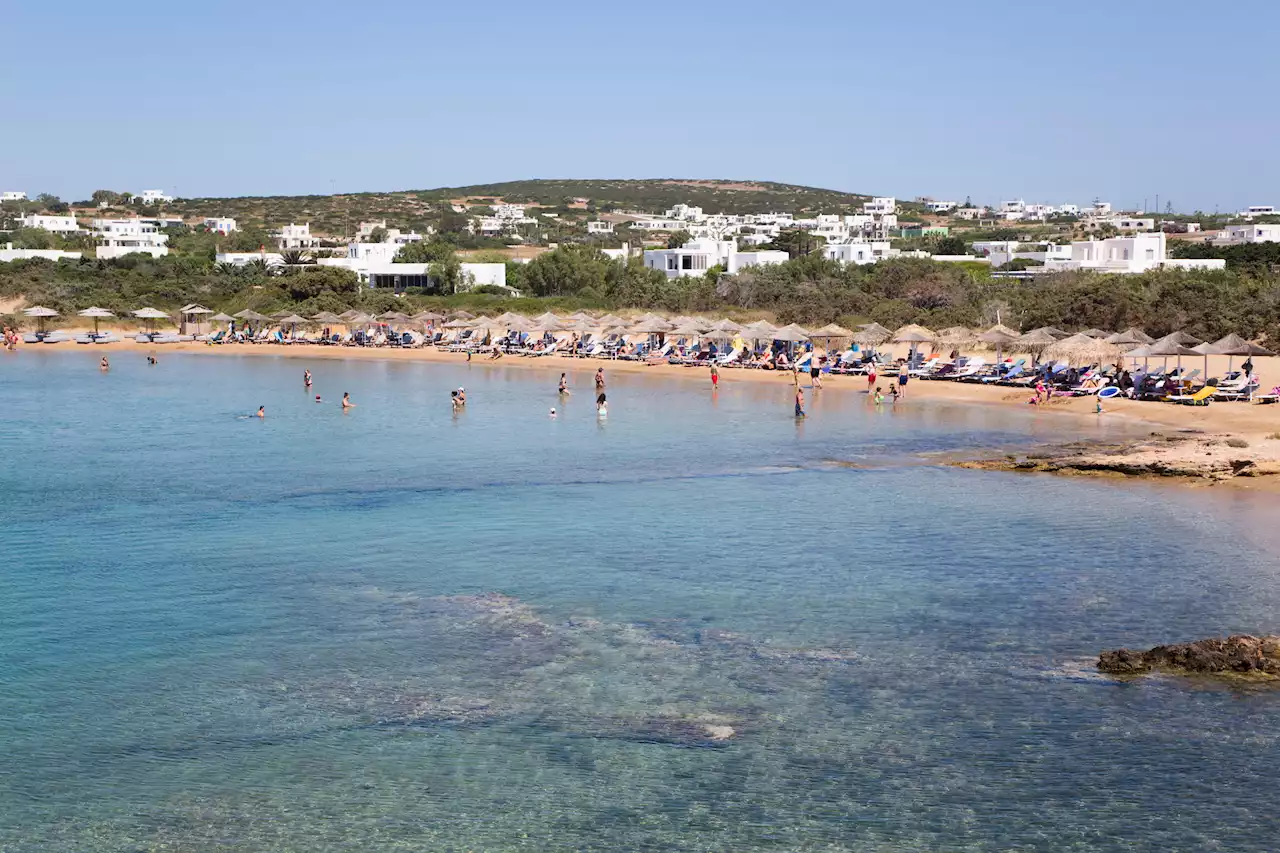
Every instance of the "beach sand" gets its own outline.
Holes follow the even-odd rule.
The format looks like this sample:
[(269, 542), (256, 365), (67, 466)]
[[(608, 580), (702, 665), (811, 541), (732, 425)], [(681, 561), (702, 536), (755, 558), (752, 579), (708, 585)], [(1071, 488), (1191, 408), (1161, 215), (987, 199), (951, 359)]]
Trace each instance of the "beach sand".
[[(1095, 400), (1091, 397), (1055, 398), (1050, 405), (1035, 407), (1037, 417), (1058, 418), (1064, 442), (1074, 439), (1072, 425), (1100, 417), (1130, 422), (1158, 433), (1150, 446), (1135, 445), (1126, 449), (1128, 458), (1149, 458), (1184, 473), (1200, 466), (1207, 472), (1221, 471), (1226, 457), (1253, 460), (1252, 476), (1232, 478), (1248, 487), (1280, 487), (1280, 476), (1260, 476), (1280, 472), (1280, 430), (1280, 405), (1258, 405), (1240, 402), (1222, 402), (1200, 407), (1112, 399), (1104, 402), (1105, 414), (1094, 413)], [(430, 348), (412, 349), (301, 345), (180, 343), (155, 345), (128, 340), (108, 345), (90, 346), (65, 343), (56, 345), (59, 350), (78, 352), (95, 364), (100, 357), (141, 357), (154, 352), (160, 359), (172, 352), (215, 357), (273, 357), (316, 362), (333, 359), (464, 364), (467, 355)], [(641, 374), (710, 385), (709, 371), (703, 368), (559, 356), (529, 357), (509, 355), (497, 360), (478, 353), (472, 357), (471, 369), (526, 369), (554, 374), (569, 371), (573, 387), (588, 388), (595, 370), (602, 366), (607, 374)], [(1031, 408), (1028, 403), (1032, 390), (945, 381), (912, 380), (902, 406), (921, 399), (974, 405)], [(738, 383), (769, 383), (788, 386), (795, 384), (792, 372), (720, 368), (721, 388)], [(824, 376), (822, 394), (867, 393), (867, 382), (863, 376)], [(1166, 442), (1163, 435), (1191, 431), (1205, 433), (1194, 441)], [(1220, 375), (1226, 371), (1226, 357), (1210, 356), (1208, 375)], [(1268, 370), (1275, 358), (1255, 358), (1260, 374), (1280, 378), (1280, 373)], [(1246, 442), (1246, 448), (1228, 446), (1227, 439)], [(799, 380), (807, 390), (810, 381), (806, 372)], [(889, 376), (878, 382), (888, 393)], [(1201, 367), (1201, 358), (1187, 363)], [(18, 350), (30, 349), (38, 345), (23, 345)]]

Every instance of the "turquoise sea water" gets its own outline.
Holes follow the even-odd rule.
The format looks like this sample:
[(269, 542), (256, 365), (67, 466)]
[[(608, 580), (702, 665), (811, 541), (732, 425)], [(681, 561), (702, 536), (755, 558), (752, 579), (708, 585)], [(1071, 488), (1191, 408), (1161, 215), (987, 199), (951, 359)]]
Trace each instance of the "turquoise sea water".
[[(26, 351), (0, 358), (0, 851), (688, 850), (693, 851), (1273, 851), (1280, 827), (1269, 796), (1280, 776), (1279, 693), (1155, 679), (1120, 685), (1091, 670), (1097, 651), (1239, 631), (1278, 631), (1276, 504), (1268, 497), (955, 470), (917, 463), (931, 454), (1052, 437), (1064, 422), (1015, 411), (914, 402), (875, 409), (861, 395), (819, 393), (806, 423), (791, 418), (789, 385), (706, 385), (610, 376), (608, 421), (594, 417), (588, 364), (571, 376), (577, 395), (558, 401), (554, 373), (443, 365), (161, 355), (157, 368), (121, 352), (108, 375), (85, 351)], [(447, 391), (466, 385), (467, 411), (453, 416)], [(344, 416), (336, 404), (345, 390), (359, 406)]]

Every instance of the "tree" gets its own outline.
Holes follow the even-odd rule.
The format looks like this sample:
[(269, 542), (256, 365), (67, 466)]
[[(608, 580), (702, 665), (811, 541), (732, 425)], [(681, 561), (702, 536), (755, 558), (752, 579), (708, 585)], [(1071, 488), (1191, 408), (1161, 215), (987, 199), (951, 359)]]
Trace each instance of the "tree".
[(935, 245), (935, 254), (944, 255), (963, 255), (968, 253), (969, 246), (962, 238), (955, 236), (947, 236), (939, 239)]
[(94, 190), (91, 196), (92, 202), (98, 206), (111, 206), (118, 205), (122, 199), (121, 193), (104, 189)]
[(668, 238), (666, 244), (666, 248), (671, 249), (681, 248), (690, 242), (693, 238), (689, 231), (682, 229), (671, 234)]
[(581, 294), (585, 291), (600, 293), (604, 288), (613, 261), (596, 248), (580, 244), (569, 244), (539, 255), (527, 264), (524, 273), (524, 284), (536, 296), (555, 296)]
[(780, 232), (773, 242), (774, 249), (786, 251), (792, 259), (811, 254), (822, 247), (826, 242), (824, 237), (812, 234), (808, 231), (803, 229), (794, 229)]
[(44, 229), (28, 228), (20, 228), (12, 234), (11, 240), (16, 248), (43, 250), (52, 249), (54, 244), (53, 235)]
[(295, 266), (315, 263), (313, 259), (310, 255), (303, 251), (298, 249), (288, 249), (280, 251), (282, 263), (288, 266)]
[(312, 267), (283, 278), (283, 285), (290, 298), (299, 301), (317, 297), (324, 293), (345, 294), (353, 294), (358, 291), (359, 283), (357, 275), (352, 271), (336, 267)]
[(386, 241), (388, 230), (380, 226), (373, 228), (369, 235), (368, 242), (373, 243), (381, 243)]
[(439, 240), (434, 240), (430, 242), (417, 241), (406, 244), (399, 251), (392, 261), (396, 263), (434, 263), (443, 262), (455, 255), (455, 248), (452, 244)]
[(463, 282), (461, 263), (455, 254), (451, 252), (440, 260), (430, 263), (428, 270), (429, 275), (437, 284), (441, 292), (448, 294), (456, 293)]
[(54, 213), (61, 213), (67, 211), (69, 208), (58, 196), (47, 193), (40, 193), (34, 200), (39, 207)]

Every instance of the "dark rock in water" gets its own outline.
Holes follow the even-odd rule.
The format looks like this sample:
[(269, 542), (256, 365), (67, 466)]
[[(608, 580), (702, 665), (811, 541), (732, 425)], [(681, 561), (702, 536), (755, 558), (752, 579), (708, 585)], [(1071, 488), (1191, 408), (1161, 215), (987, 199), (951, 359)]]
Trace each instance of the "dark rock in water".
[(1098, 668), (1103, 672), (1120, 675), (1139, 675), (1154, 671), (1161, 671), (1182, 674), (1196, 674), (1263, 678), (1280, 677), (1280, 636), (1255, 637), (1248, 635), (1234, 635), (1226, 638), (1209, 638), (1189, 643), (1158, 646), (1145, 652), (1127, 649), (1102, 652), (1098, 661)]

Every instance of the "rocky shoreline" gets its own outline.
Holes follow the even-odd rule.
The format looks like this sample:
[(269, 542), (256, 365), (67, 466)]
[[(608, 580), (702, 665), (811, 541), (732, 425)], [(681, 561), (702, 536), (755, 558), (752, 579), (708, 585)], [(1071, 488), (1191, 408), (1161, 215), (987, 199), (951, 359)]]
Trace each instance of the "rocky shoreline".
[(1182, 675), (1198, 675), (1268, 681), (1280, 678), (1280, 636), (1233, 635), (1226, 638), (1209, 638), (1187, 643), (1157, 646), (1146, 651), (1123, 649), (1102, 652), (1098, 661), (1098, 670), (1112, 675), (1135, 676), (1158, 672)]
[(1010, 454), (996, 458), (960, 460), (949, 464), (961, 468), (1017, 472), (1149, 478), (1171, 478), (1212, 483), (1226, 482), (1238, 478), (1259, 478), (1280, 474), (1280, 462), (1252, 447), (1246, 440), (1228, 434), (1208, 434), (1195, 431), (1182, 431), (1174, 433), (1154, 432), (1144, 438), (1121, 442), (1072, 442), (1042, 447), (1019, 454)]

